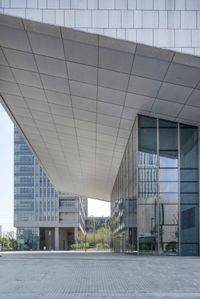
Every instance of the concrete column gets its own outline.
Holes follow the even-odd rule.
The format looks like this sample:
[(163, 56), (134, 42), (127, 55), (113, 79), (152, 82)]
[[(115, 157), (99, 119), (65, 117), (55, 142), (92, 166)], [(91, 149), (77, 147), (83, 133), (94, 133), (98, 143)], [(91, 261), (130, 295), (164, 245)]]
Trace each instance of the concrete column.
[(55, 250), (59, 250), (59, 228), (57, 227), (55, 227)]
[(74, 229), (74, 237), (76, 243), (78, 240), (78, 228), (76, 226)]

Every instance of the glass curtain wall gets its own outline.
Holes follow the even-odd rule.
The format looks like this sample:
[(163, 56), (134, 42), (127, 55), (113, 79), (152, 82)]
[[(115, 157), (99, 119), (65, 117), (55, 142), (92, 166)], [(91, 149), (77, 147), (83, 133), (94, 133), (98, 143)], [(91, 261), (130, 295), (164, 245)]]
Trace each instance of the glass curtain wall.
[(17, 246), (18, 250), (39, 250), (40, 248), (40, 235), (39, 228), (17, 228)]
[(180, 129), (180, 211), (181, 217), (180, 221), (181, 229), (180, 227), (181, 237), (181, 245), (180, 249), (182, 255), (199, 255), (199, 193), (198, 187), (199, 183), (198, 168), (198, 133), (197, 129), (198, 128), (180, 124)]
[(113, 239), (113, 246), (117, 251), (138, 250), (140, 254), (151, 255), (199, 255), (199, 193), (198, 140), (198, 128), (196, 127), (160, 119), (139, 115), (133, 127), (130, 137), (128, 141), (111, 196), (111, 207)]
[(120, 167), (113, 188), (111, 196), (111, 213), (112, 217), (111, 226), (113, 234), (113, 247), (115, 251), (130, 251), (137, 250), (137, 186), (136, 182), (133, 177), (136, 177), (137, 169), (137, 121), (133, 127), (132, 132), (128, 141)]
[(199, 255), (199, 232), (198, 213), (199, 209), (198, 178), (198, 129), (195, 127), (184, 125), (169, 121), (152, 118), (144, 116), (139, 116), (138, 119), (138, 217), (138, 230), (139, 250), (140, 254), (181, 255)]
[(158, 230), (159, 240), (158, 248), (160, 254), (170, 254), (179, 255), (179, 228), (178, 224), (179, 222), (178, 218), (179, 212), (178, 213), (179, 205), (178, 207), (179, 197), (179, 181), (178, 167), (179, 163), (178, 154), (178, 124), (176, 123), (163, 120), (158, 120), (158, 124), (159, 134), (158, 138), (159, 146), (159, 171), (158, 175), (159, 179), (159, 192), (158, 196), (159, 200), (159, 232)]
[(17, 229), (17, 237), (19, 249), (39, 249), (39, 231), (40, 221), (45, 222), (54, 222), (58, 221), (58, 193), (54, 188), (50, 181), (42, 169), (37, 160), (33, 155), (19, 131), (15, 126), (14, 131), (14, 224)]
[[(138, 189), (138, 226), (139, 248), (139, 252), (144, 252), (149, 254), (153, 254), (158, 251), (158, 199), (157, 195), (158, 191), (158, 174), (157, 135), (157, 120), (152, 118), (143, 117), (139, 116), (138, 121)], [(137, 177), (133, 178), (137, 181)]]

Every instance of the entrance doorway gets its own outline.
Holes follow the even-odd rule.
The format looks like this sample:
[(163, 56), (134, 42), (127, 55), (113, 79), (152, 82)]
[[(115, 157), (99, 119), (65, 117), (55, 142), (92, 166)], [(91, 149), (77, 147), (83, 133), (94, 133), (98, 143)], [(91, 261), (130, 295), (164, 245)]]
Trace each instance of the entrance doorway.
[(40, 228), (40, 249), (43, 250), (55, 250), (55, 229), (53, 228)]
[(71, 245), (75, 243), (74, 232), (74, 228), (60, 228), (59, 231), (59, 250), (69, 250), (71, 249)]

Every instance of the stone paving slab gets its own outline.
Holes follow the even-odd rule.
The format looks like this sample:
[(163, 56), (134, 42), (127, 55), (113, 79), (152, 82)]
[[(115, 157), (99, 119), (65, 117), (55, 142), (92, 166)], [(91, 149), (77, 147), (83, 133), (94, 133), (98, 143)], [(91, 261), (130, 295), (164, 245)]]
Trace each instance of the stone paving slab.
[(28, 253), (18, 253), (14, 254), (2, 253), (0, 259), (0, 299), (29, 299), (50, 298), (61, 299), (65, 298), (76, 299), (84, 298), (93, 299), (107, 298), (116, 299), (128, 298), (139, 299), (155, 299), (159, 298), (168, 299), (174, 298), (183, 299), (200, 298), (200, 257), (139, 257), (122, 254), (106, 253), (48, 252), (30, 252)]

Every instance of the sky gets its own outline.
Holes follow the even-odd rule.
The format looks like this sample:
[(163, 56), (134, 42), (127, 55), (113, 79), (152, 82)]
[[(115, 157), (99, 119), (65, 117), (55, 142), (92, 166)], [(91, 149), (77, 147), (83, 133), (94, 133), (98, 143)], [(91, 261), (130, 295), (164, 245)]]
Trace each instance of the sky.
[(12, 230), (13, 228), (13, 170), (13, 164), (14, 156), (13, 152), (14, 148), (13, 143), (13, 124), (2, 106), (0, 104), (0, 225), (2, 225), (3, 231)]
[[(13, 209), (14, 187), (13, 175), (14, 161), (14, 127), (12, 122), (0, 103), (0, 223), (4, 232), (8, 231), (13, 230)], [(110, 216), (110, 203), (88, 198), (88, 216)]]

